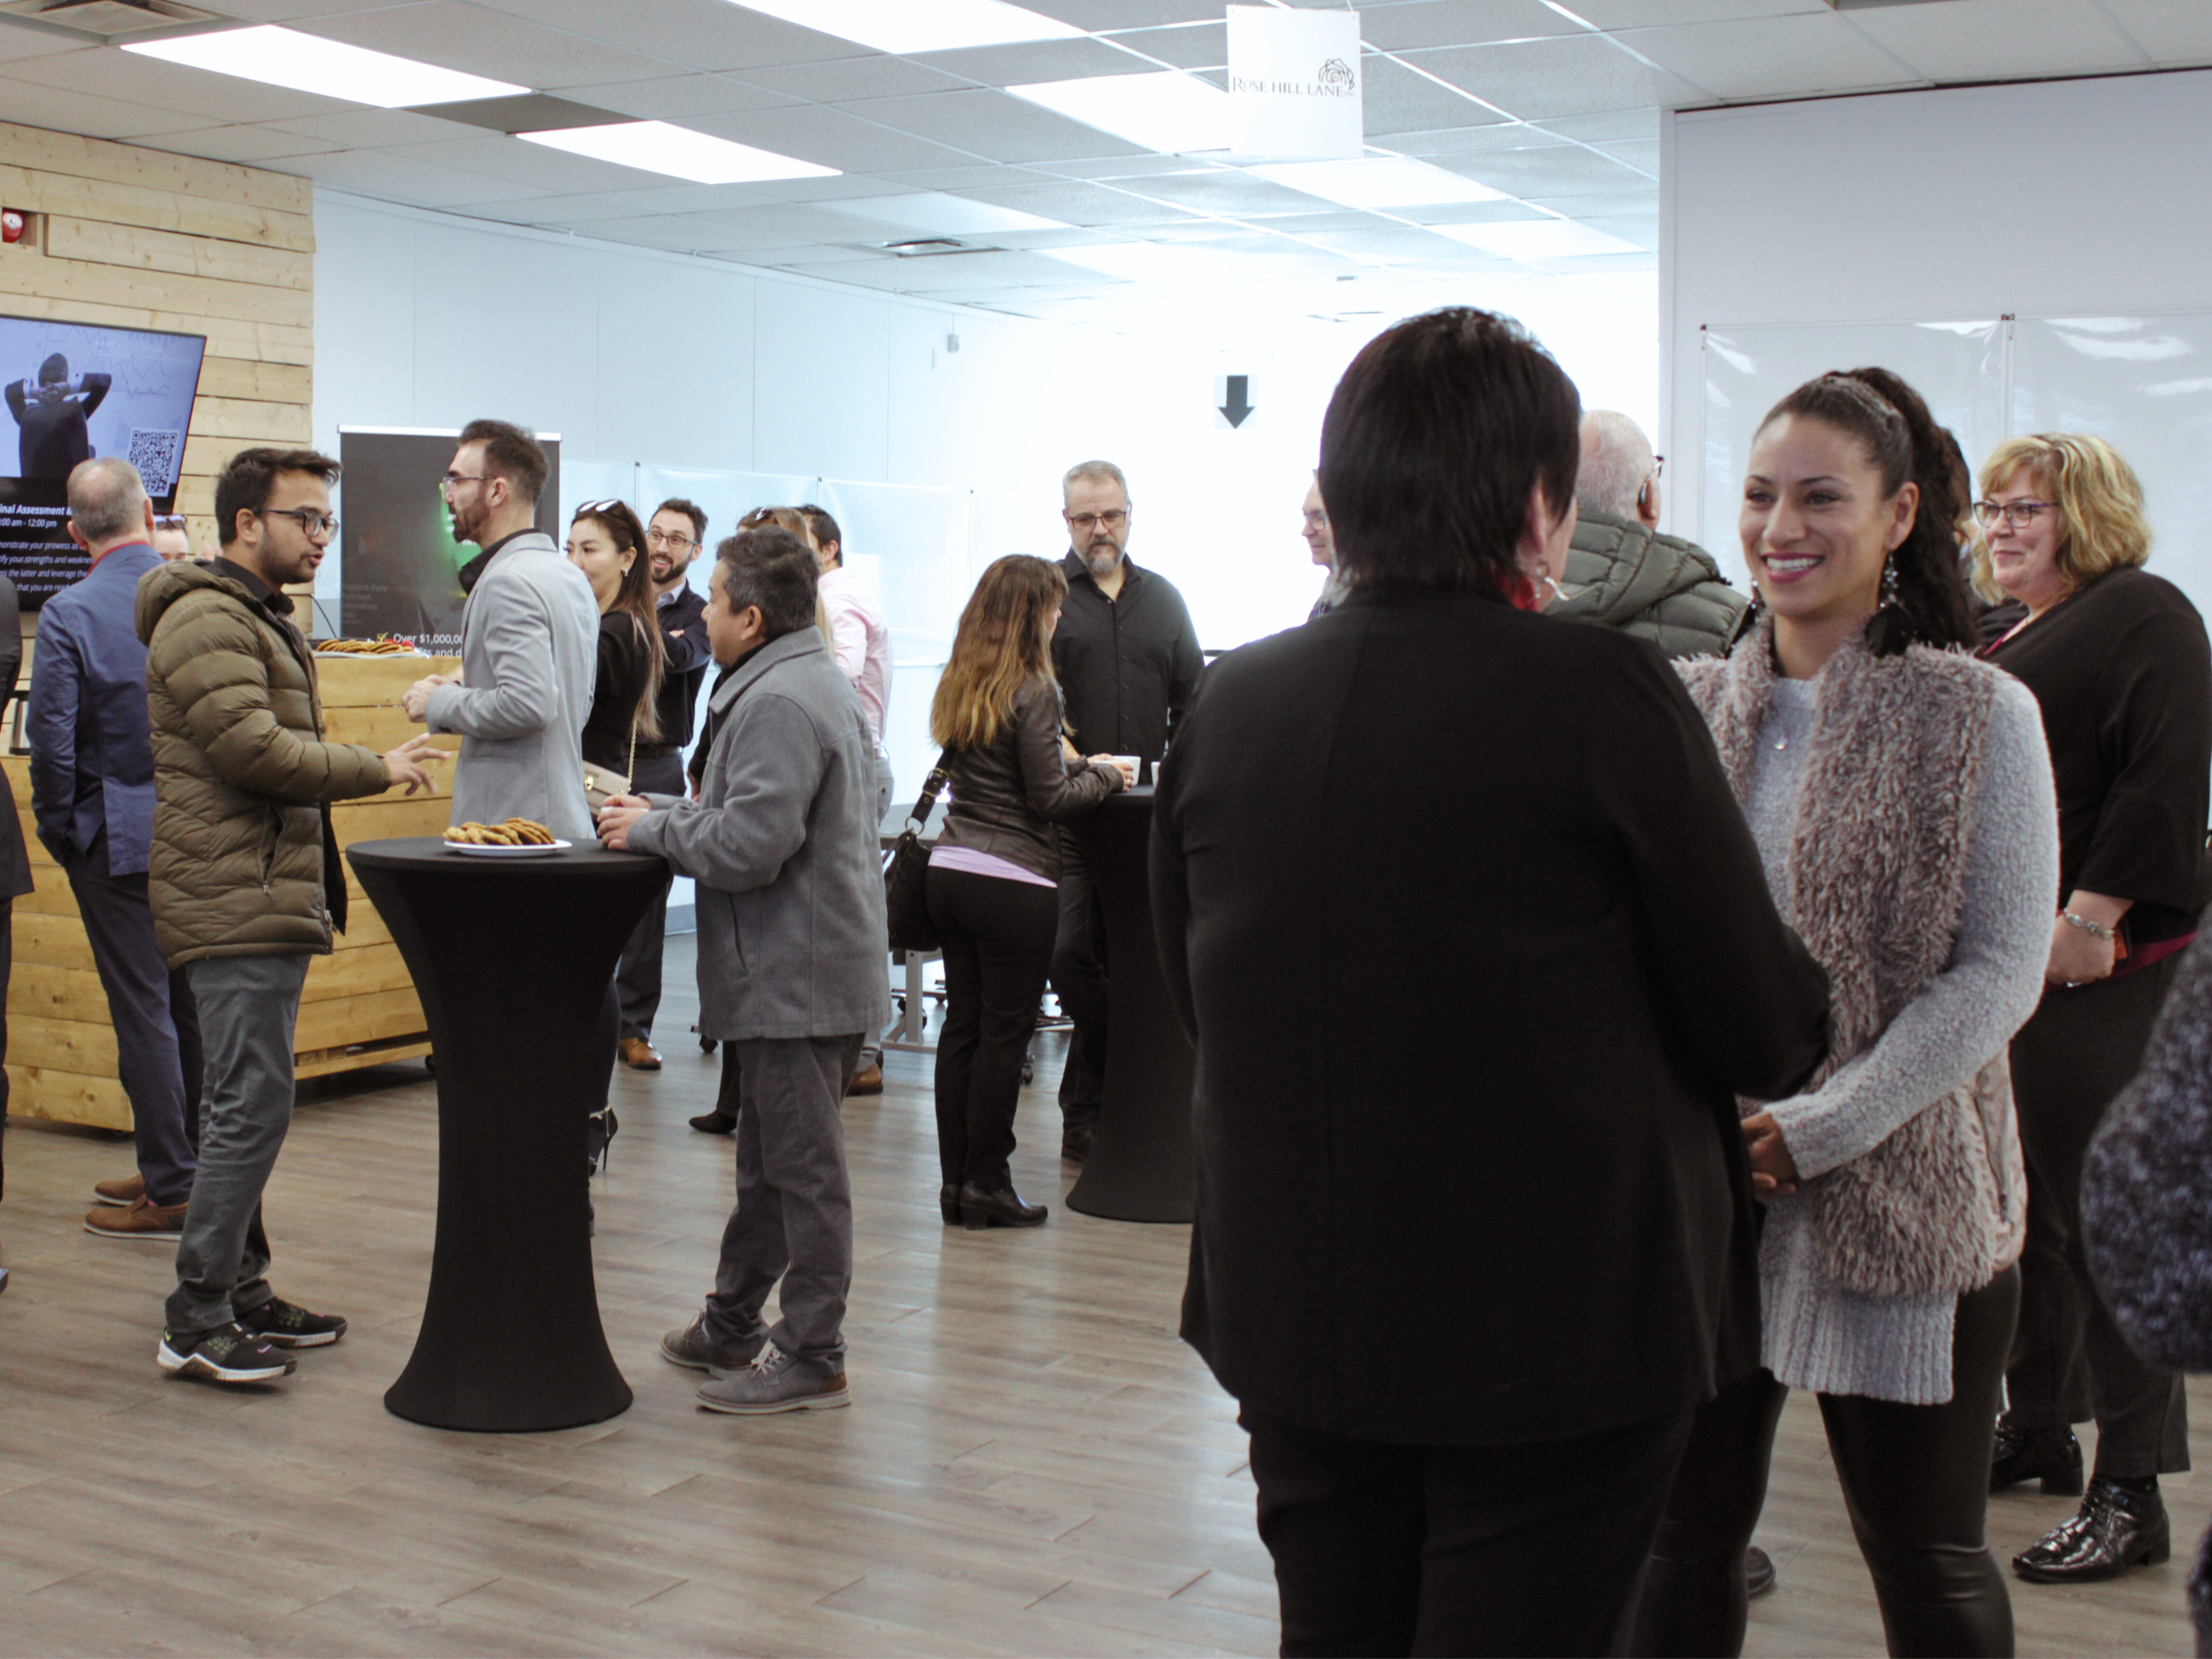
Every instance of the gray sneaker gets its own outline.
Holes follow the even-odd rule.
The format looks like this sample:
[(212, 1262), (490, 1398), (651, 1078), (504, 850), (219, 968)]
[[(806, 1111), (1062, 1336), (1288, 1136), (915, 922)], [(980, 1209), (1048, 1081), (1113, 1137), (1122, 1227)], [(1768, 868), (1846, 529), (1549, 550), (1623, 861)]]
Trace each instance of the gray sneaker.
[(704, 1310), (687, 1327), (665, 1334), (659, 1346), (662, 1357), (672, 1363), (720, 1376), (749, 1368), (754, 1362), (764, 1339), (748, 1344), (717, 1346), (706, 1331)]
[(702, 1408), (732, 1414), (766, 1414), (799, 1410), (843, 1407), (851, 1402), (845, 1373), (823, 1362), (795, 1360), (766, 1341), (749, 1368), (702, 1384), (696, 1399)]

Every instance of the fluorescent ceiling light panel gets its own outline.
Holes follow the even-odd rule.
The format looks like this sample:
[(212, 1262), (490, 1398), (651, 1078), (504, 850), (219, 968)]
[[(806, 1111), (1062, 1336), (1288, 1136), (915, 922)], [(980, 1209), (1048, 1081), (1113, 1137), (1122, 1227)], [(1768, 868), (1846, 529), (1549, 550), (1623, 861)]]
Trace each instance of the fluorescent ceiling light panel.
[(1226, 93), (1194, 76), (1173, 70), (1084, 78), (1006, 87), (1009, 94), (1159, 154), (1179, 154), (1227, 149), (1229, 142), (1229, 100)]
[(515, 134), (528, 142), (620, 165), (704, 184), (727, 184), (835, 176), (839, 171), (655, 120)]
[(124, 50), (220, 74), (386, 109), (513, 95), (532, 89), (275, 26), (259, 27), (124, 44)]
[(957, 235), (1066, 228), (1063, 222), (1003, 207), (939, 192), (921, 192), (906, 195), (819, 203), (819, 207), (881, 223), (940, 235)]
[(1430, 226), (1431, 231), (1504, 258), (1525, 261), (1646, 252), (1632, 243), (1587, 225), (1563, 219), (1545, 218), (1451, 226)]
[(1343, 161), (1328, 161), (1257, 165), (1245, 170), (1282, 185), (1359, 210), (1377, 210), (1505, 199), (1504, 192), (1416, 159), (1394, 156)]
[(730, 0), (744, 8), (888, 53), (908, 54), (1084, 36), (1085, 30), (1000, 0)]

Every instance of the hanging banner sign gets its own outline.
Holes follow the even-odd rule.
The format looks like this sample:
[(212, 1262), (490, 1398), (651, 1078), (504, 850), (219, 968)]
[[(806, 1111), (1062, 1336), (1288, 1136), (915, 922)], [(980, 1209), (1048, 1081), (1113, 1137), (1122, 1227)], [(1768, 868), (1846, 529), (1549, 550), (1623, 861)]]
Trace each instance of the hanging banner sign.
[(1231, 5), (1226, 9), (1231, 152), (1238, 160), (1357, 160), (1364, 155), (1359, 21), (1355, 11)]

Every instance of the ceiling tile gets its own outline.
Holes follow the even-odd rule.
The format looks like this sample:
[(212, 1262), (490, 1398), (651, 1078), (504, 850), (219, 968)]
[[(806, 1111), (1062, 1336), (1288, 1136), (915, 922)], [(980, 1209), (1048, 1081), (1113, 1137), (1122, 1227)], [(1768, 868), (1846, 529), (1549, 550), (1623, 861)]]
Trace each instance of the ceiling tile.
[(336, 113), (269, 123), (273, 127), (347, 149), (375, 149), (398, 145), (482, 137), (482, 130), (409, 111), (355, 107)]
[(1030, 171), (1072, 179), (1111, 179), (1149, 177), (1158, 173), (1187, 171), (1192, 167), (1191, 157), (1152, 154), (1136, 154), (1128, 155), (1071, 159), (1066, 161), (1045, 161), (1025, 164)]
[(1658, 216), (1655, 199), (1649, 210), (1629, 213), (1601, 212), (1577, 216), (1579, 222), (1634, 243), (1645, 249), (1656, 251), (1659, 244)]
[(1638, 191), (1611, 192), (1551, 198), (1539, 196), (1525, 198), (1531, 207), (1547, 210), (1579, 221), (1591, 221), (1613, 215), (1655, 215), (1658, 209), (1658, 193), (1656, 188)]
[(1392, 210), (1393, 216), (1428, 226), (1438, 226), (1518, 221), (1547, 216), (1534, 206), (1517, 198), (1510, 198), (1489, 202), (1460, 203)]
[(1429, 262), (1449, 257), (1450, 245), (1427, 231), (1376, 221), (1371, 228), (1354, 231), (1319, 234), (1314, 240), (1332, 251), (1354, 258), (1391, 264), (1416, 261)]
[(1840, 15), (1829, 14), (1696, 24), (1622, 32), (1618, 38), (1623, 45), (1722, 98), (1752, 99), (1799, 94), (1809, 88), (1834, 93), (1914, 83), (1918, 79), (1913, 69), (1875, 43)]
[(1201, 171), (1158, 175), (1146, 179), (1128, 181), (1126, 187), (1132, 194), (1199, 212), (1237, 217), (1313, 212), (1323, 204), (1323, 199), (1234, 168), (1215, 168)]
[(2106, 9), (2134, 40), (2159, 64), (2171, 65), (2212, 62), (2212, 8), (2197, 0), (2103, 0)]
[(1227, 61), (1225, 22), (1217, 20), (1203, 24), (1170, 27), (1117, 31), (1109, 36), (1115, 44), (1146, 56), (1158, 63), (1187, 70), (1224, 66)]
[(370, 9), (390, 9), (411, 0), (222, 0), (205, 9), (220, 10), (225, 16), (239, 18), (258, 23), (292, 23), (302, 20)]
[[(848, 173), (876, 174), (886, 170), (970, 165), (979, 159), (974, 155), (933, 143), (840, 108), (808, 103), (779, 109), (694, 118), (684, 123), (700, 131)], [(872, 106), (855, 106), (863, 112)]]
[(2017, 76), (2081, 74), (2147, 66), (2148, 61), (2135, 46), (2081, 0), (1949, 0), (1943, 6), (1884, 8), (1854, 11), (1849, 21), (1922, 75), (1938, 82), (1989, 81)]
[(672, 64), (701, 71), (748, 70), (770, 65), (860, 58), (871, 55), (869, 49), (846, 40), (797, 26), (719, 0), (651, 0), (651, 3), (611, 4), (608, 0), (476, 0), (476, 3), (573, 34), (610, 42), (633, 52), (664, 58)]
[[(133, 141), (146, 147), (232, 163), (254, 165), (280, 159), (337, 150), (341, 145), (276, 129), (251, 125), (234, 125), (137, 138)], [(12, 113), (13, 97), (7, 100)]]
[[(84, 94), (122, 105), (177, 111), (199, 118), (197, 123), (173, 123), (172, 131), (191, 125), (270, 121), (351, 110), (358, 105), (195, 69), (107, 47), (100, 47), (21, 62), (7, 66), (10, 74), (51, 88)], [(0, 110), (8, 119), (27, 120), (9, 107)]]
[(1000, 91), (977, 89), (838, 106), (850, 114), (993, 160), (1012, 163), (1144, 152), (1140, 148)]
[(427, 207), (451, 207), (477, 200), (511, 200), (529, 194), (528, 188), (441, 167), (418, 159), (378, 151), (353, 150), (286, 159), (279, 170), (307, 177), (337, 189), (364, 196)]
[(1370, 54), (1362, 60), (1364, 133), (1370, 141), (1397, 149), (1395, 135), (1497, 123), (1505, 116), (1393, 59)]
[(727, 75), (697, 74), (645, 80), (580, 85), (564, 89), (564, 97), (641, 119), (659, 119), (684, 122), (693, 117), (786, 106), (800, 100)]
[[(579, 35), (546, 28), (501, 11), (459, 0), (434, 0), (433, 3), (323, 18), (302, 25), (308, 33), (543, 90), (629, 80), (662, 78), (687, 64), (641, 57)], [(622, 15), (647, 9), (624, 6)]]
[(1398, 0), (1397, 3), (1371, 4), (1360, 10), (1360, 33), (1364, 44), (1383, 51), (1397, 51), (1583, 33), (1577, 24), (1536, 0)]
[(906, 268), (927, 262), (887, 258), (866, 263), (824, 263), (780, 264), (775, 268), (799, 275), (891, 293), (914, 293), (914, 283), (928, 279)]
[(1087, 30), (1124, 29), (1205, 21), (1219, 22), (1224, 15), (1221, 0), (1021, 0), (1026, 9)]
[(969, 166), (899, 170), (881, 174), (883, 178), (918, 191), (940, 190), (963, 191), (975, 186), (986, 189), (1007, 187), (1036, 181), (1036, 177), (1020, 169), (987, 164)]
[(1434, 158), (1437, 165), (1523, 199), (1616, 193), (1651, 188), (1651, 180), (1606, 156), (1580, 147), (1563, 147), (1501, 151), (1486, 156)]
[(1701, 89), (1669, 72), (1644, 64), (1601, 36), (1584, 34), (1565, 38), (1409, 53), (1410, 62), (1523, 119), (1534, 120), (1617, 110), (1688, 106), (1712, 101)]
[(1070, 225), (1108, 227), (1178, 217), (1158, 204), (1122, 191), (1080, 181), (1032, 184), (1003, 189), (972, 188), (961, 192), (974, 199), (1030, 213)]
[(844, 102), (961, 89), (971, 84), (959, 76), (904, 58), (880, 53), (857, 58), (764, 68), (744, 72), (741, 78), (745, 83), (811, 101)]
[(1829, 10), (1828, 0), (1575, 0), (1571, 9), (1589, 22), (1607, 30), (1820, 13)]
[[(1544, 128), (1516, 121), (1502, 121), (1490, 125), (1443, 128), (1394, 135), (1377, 146), (1421, 158), (1493, 154), (1498, 151), (1566, 147), (1571, 141)], [(1478, 114), (1485, 112), (1471, 104), (1469, 108)]]
[(82, 37), (73, 37), (57, 29), (34, 27), (0, 15), (0, 62), (50, 57), (70, 52), (91, 49)]
[(127, 141), (164, 131), (204, 131), (206, 118), (169, 109), (142, 106), (43, 83), (43, 77), (16, 79), (9, 71), (20, 71), (27, 77), (36, 76), (36, 65), (56, 62), (50, 59), (21, 60), (0, 67), (0, 117), (16, 124), (103, 138)]
[(1154, 70), (1158, 67), (1100, 39), (1076, 39), (1023, 43), (914, 55), (914, 61), (966, 80), (994, 88)]
[(1646, 141), (1656, 144), (1661, 134), (1661, 112), (1656, 107), (1643, 109), (1624, 110), (1547, 120), (1540, 124), (1542, 131), (1578, 142), (1608, 145), (1624, 141)]
[(873, 246), (907, 238), (913, 233), (800, 204), (778, 204), (706, 210), (690, 216), (751, 235), (763, 246), (787, 246), (814, 242), (834, 246), (858, 245)]
[(1656, 181), (1660, 174), (1662, 145), (1656, 140), (1640, 142), (1601, 143), (1595, 147), (1615, 160), (1647, 175)]
[[(627, 186), (649, 187), (666, 182), (663, 176), (500, 135), (480, 136), (380, 149), (377, 153), (413, 160), (553, 193), (621, 191)], [(479, 194), (489, 200), (515, 193), (501, 185)]]

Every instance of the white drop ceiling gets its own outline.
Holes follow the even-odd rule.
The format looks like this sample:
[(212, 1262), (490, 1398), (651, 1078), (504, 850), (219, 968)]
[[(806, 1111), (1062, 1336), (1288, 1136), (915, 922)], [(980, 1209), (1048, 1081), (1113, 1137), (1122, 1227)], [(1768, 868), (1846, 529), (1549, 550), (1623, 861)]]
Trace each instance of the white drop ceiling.
[[(1656, 246), (1660, 112), (1730, 103), (2018, 78), (2147, 71), (2212, 64), (2212, 0), (1915, 0), (1908, 4), (1822, 0), (1360, 0), (1369, 154), (1414, 158), (1497, 196), (1364, 209), (1304, 191), (1218, 155), (1162, 155), (1007, 93), (1012, 85), (1180, 70), (1218, 86), (1225, 81), (1224, 0), (1024, 0), (1030, 9), (1084, 31), (1077, 39), (895, 56), (716, 0), (206, 0), (212, 9), (520, 85), (622, 118), (660, 120), (838, 171), (832, 178), (700, 185), (529, 143), (440, 113), (379, 109), (149, 58), (0, 15), (0, 118), (301, 174), (360, 196), (1035, 316), (1097, 314), (1136, 283), (1282, 284), (1350, 297), (1345, 281), (1407, 287), (1484, 275), (1593, 274), (1647, 283)], [(949, 251), (902, 257), (891, 244), (949, 241)], [(1573, 222), (1595, 236), (1541, 230), (1544, 220)], [(1520, 233), (1468, 229), (1528, 222)]]

